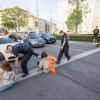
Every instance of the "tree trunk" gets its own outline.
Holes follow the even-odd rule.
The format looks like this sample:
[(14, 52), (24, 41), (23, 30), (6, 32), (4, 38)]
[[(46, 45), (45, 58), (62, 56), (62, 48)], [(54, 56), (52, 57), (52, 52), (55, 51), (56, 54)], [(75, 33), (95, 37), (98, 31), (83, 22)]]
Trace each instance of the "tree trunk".
[(17, 28), (15, 28), (16, 34), (17, 32)]
[[(79, 0), (77, 0), (76, 7), (76, 16), (78, 14), (79, 8)], [(77, 21), (75, 25), (75, 34), (78, 34), (78, 18)]]
[(78, 34), (78, 24), (76, 24), (75, 27), (75, 34)]

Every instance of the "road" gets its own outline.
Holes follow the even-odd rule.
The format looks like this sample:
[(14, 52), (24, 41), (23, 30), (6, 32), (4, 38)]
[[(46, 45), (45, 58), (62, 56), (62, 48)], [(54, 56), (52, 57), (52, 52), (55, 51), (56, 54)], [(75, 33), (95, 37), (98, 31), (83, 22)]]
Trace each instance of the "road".
[[(22, 79), (15, 84), (12, 88), (6, 91), (1, 92), (0, 95), (0, 100), (100, 100), (100, 59), (99, 61), (100, 55), (100, 48), (97, 48), (89, 43), (74, 42), (70, 42), (70, 50), (71, 60), (68, 62), (64, 56), (63, 57), (62, 61), (60, 66), (56, 68), (56, 74), (57, 75), (53, 76), (48, 73), (48, 74), (41, 73), (33, 74), (31, 71), (30, 77), (23, 80)], [(40, 53), (44, 50), (46, 50), (50, 56), (51, 55), (52, 55), (56, 57), (58, 56), (60, 44), (58, 40), (56, 44), (45, 45), (47, 46), (44, 48), (36, 48), (35, 51), (39, 53)], [(35, 70), (37, 67), (37, 61), (39, 61), (39, 59), (33, 56), (28, 64), (28, 67), (30, 71)], [(14, 64), (15, 63), (11, 62), (11, 65), (14, 66)]]

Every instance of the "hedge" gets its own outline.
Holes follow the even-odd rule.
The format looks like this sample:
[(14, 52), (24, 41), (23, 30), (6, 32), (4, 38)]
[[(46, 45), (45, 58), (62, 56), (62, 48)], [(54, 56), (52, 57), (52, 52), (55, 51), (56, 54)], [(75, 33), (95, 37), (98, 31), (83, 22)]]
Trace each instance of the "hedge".
[[(93, 38), (93, 35), (87, 34), (82, 34), (78, 35), (72, 34), (70, 35), (69, 36), (69, 40), (74, 41), (81, 41), (92, 42)], [(58, 40), (61, 39), (61, 36), (55, 35)], [(100, 35), (98, 38), (98, 42), (100, 42)]]

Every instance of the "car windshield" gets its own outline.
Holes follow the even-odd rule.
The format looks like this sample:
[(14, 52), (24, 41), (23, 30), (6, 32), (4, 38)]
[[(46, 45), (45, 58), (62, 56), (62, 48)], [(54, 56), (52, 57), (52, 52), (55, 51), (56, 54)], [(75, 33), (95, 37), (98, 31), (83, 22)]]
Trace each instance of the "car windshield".
[(46, 33), (44, 34), (41, 35), (43, 36), (52, 36), (50, 34)]
[(14, 43), (14, 41), (8, 38), (0, 38), (0, 46), (1, 44)]
[(13, 37), (20, 38), (21, 36), (16, 34), (12, 34), (8, 36), (11, 38), (15, 38)]
[(41, 37), (38, 35), (29, 35), (29, 38), (32, 39), (37, 39)]

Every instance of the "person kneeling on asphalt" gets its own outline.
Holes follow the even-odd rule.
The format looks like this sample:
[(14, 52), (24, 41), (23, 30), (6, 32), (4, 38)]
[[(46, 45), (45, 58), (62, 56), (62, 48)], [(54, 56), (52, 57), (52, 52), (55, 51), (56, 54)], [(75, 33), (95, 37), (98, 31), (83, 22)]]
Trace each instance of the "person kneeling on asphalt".
[(3, 61), (2, 67), (0, 69), (0, 91), (3, 91), (8, 89), (14, 85), (15, 79), (15, 74), (10, 65), (7, 61)]
[(28, 45), (23, 43), (20, 43), (14, 46), (8, 45), (7, 48), (8, 51), (16, 56), (15, 61), (16, 69), (16, 73), (18, 71), (19, 65), (18, 55), (20, 54), (24, 54), (23, 55), (21, 62), (21, 66), (24, 74), (23, 73), (22, 77), (26, 77), (29, 73), (28, 71), (27, 64), (29, 60), (32, 56), (33, 55), (37, 57), (40, 55), (36, 53), (32, 50), (34, 49)]
[(52, 56), (48, 56), (48, 55), (44, 50), (41, 54), (41, 59), (39, 63), (39, 67), (38, 71), (41, 70), (46, 73), (50, 72), (50, 73), (54, 75), (55, 73), (55, 69), (54, 65), (56, 60), (57, 59)]

